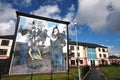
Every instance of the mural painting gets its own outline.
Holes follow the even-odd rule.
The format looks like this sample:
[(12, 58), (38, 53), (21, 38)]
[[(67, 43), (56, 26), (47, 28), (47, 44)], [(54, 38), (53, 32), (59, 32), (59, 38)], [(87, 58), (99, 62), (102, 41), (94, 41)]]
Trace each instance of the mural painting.
[(65, 24), (55, 22), (39, 19), (23, 16), (19, 16), (18, 28), (16, 36), (15, 46), (14, 49), (14, 53), (13, 58), (11, 62), (11, 65), (9, 73), (12, 74), (18, 74), (35, 73), (48, 73), (52, 71), (52, 72), (67, 71), (67, 35), (67, 25)]

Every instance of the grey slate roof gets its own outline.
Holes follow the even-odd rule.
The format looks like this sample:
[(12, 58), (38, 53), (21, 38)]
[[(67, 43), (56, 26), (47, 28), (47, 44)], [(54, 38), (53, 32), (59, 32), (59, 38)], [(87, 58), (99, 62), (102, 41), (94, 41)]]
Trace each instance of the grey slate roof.
[(13, 35), (1, 35), (0, 38), (7, 39), (14, 39), (16, 37)]

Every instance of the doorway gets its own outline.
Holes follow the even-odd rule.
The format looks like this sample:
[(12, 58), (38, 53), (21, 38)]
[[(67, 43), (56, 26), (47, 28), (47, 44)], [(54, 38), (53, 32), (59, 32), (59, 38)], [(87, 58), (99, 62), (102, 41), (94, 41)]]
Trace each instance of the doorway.
[(91, 60), (90, 63), (91, 61), (91, 66), (95, 66), (95, 60)]

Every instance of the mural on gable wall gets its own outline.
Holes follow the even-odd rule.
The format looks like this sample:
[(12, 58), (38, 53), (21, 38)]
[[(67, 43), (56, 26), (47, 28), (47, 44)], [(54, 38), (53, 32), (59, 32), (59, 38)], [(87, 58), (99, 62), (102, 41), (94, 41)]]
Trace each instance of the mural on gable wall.
[(23, 16), (19, 16), (18, 29), (17, 31), (15, 45), (14, 50), (14, 54), (13, 58), (11, 62), (10, 72), (8, 73), (13, 74), (19, 74), (32, 73), (30, 72), (37, 73), (47, 73), (52, 71), (55, 72), (63, 71), (67, 71), (67, 51), (67, 25), (65, 24), (55, 22), (39, 19)]

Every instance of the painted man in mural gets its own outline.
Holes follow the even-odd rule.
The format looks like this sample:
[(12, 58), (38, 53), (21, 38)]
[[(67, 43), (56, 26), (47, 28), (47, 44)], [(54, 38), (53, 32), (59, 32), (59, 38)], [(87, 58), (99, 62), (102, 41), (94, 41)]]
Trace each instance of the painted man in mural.
[(63, 64), (64, 66), (63, 55), (63, 48), (66, 44), (66, 43), (63, 37), (60, 35), (59, 30), (57, 27), (54, 27), (50, 38), (50, 53), (52, 65), (51, 65), (52, 67), (52, 71), (57, 71), (55, 70), (62, 71), (63, 71), (64, 67)]

